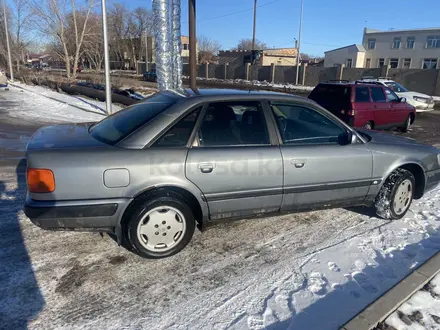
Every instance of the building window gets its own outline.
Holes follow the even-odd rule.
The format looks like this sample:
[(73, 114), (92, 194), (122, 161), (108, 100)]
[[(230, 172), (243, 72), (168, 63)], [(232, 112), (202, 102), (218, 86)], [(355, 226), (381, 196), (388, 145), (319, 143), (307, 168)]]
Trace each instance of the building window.
[(189, 50), (189, 44), (185, 44), (187, 43), (183, 44), (183, 49), (185, 50)]
[(352, 66), (352, 59), (347, 59), (346, 62), (346, 66), (347, 68), (351, 68)]
[(371, 64), (371, 60), (372, 59), (368, 58), (366, 60), (366, 65), (365, 66), (366, 68), (370, 68)]
[(395, 49), (399, 49), (400, 47), (401, 42), (401, 38), (400, 37), (396, 37), (393, 39), (392, 48)]
[(409, 37), (407, 38), (406, 47), (408, 49), (414, 49), (415, 41), (415, 37)]
[(423, 69), (436, 69), (437, 67), (437, 59), (433, 58), (427, 58), (429, 59), (424, 59), (423, 64)]
[(368, 39), (368, 43), (367, 48), (370, 49), (375, 49), (376, 41), (376, 39)]
[(405, 58), (403, 62), (403, 68), (405, 69), (409, 69), (411, 66), (411, 58)]
[(398, 68), (398, 64), (399, 60), (398, 58), (391, 58), (389, 62), (390, 68)]
[(385, 62), (384, 58), (379, 58), (378, 61), (378, 66), (379, 68), (383, 67)]
[(440, 48), (440, 36), (428, 36), (427, 40), (427, 44), (426, 47), (429, 48)]

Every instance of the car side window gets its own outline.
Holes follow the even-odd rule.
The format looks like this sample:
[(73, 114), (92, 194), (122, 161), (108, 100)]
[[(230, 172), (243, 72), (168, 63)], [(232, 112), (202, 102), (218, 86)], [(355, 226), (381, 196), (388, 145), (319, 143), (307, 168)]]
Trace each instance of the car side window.
[(399, 98), (391, 89), (387, 88), (385, 88), (385, 91), (387, 99), (389, 102), (398, 101), (399, 99)]
[(374, 102), (386, 102), (386, 98), (384, 94), (383, 89), (380, 87), (371, 87), (371, 95)]
[(263, 109), (260, 102), (249, 101), (247, 102), (221, 102), (209, 104), (203, 119), (198, 135), (199, 143), (197, 144), (201, 147), (233, 146), (248, 145), (266, 145), (270, 144), (266, 121), (264, 116)]
[(317, 111), (302, 105), (279, 103), (272, 103), (271, 107), (279, 129), (283, 144), (292, 144), (296, 145), (309, 144), (335, 144), (339, 143), (340, 136), (346, 131), (342, 127)]
[(369, 88), (367, 87), (361, 87), (357, 86), (356, 89), (356, 93), (355, 102), (370, 102), (370, 97)]
[(187, 143), (195, 124), (202, 107), (199, 107), (179, 121), (160, 138), (151, 146), (153, 147), (184, 147)]

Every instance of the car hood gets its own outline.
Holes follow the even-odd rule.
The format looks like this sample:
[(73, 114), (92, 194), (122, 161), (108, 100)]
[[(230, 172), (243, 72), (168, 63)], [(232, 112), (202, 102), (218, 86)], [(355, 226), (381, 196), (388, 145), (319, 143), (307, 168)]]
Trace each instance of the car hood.
[(385, 144), (396, 145), (416, 147), (423, 147), (429, 149), (438, 150), (435, 147), (425, 144), (419, 142), (414, 139), (407, 137), (393, 135), (390, 133), (386, 133), (378, 131), (358, 129), (357, 131), (361, 132), (371, 137), (370, 143), (381, 144)]
[(401, 97), (405, 97), (407, 98), (411, 97), (411, 98), (415, 96), (419, 97), (428, 98), (428, 99), (432, 97), (426, 94), (410, 91), (407, 92), (403, 92), (397, 93), (396, 94)]
[(88, 129), (92, 123), (82, 123), (78, 124), (63, 124), (43, 127), (36, 131), (28, 142), (26, 150), (41, 150), (67, 148), (103, 147), (108, 145), (93, 138), (89, 133)]

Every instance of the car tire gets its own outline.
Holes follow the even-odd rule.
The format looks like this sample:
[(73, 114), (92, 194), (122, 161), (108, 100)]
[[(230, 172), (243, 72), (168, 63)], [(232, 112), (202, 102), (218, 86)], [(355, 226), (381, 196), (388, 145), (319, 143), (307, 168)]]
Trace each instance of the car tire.
[(373, 128), (372, 122), (371, 121), (367, 122), (366, 124), (364, 124), (363, 128), (368, 130), (372, 130)]
[(401, 132), (405, 133), (408, 132), (411, 125), (411, 115), (409, 115), (404, 124), (401, 128), (400, 127)]
[(157, 194), (148, 196), (137, 203), (128, 221), (126, 231), (129, 245), (131, 249), (139, 255), (145, 258), (157, 259), (171, 256), (181, 251), (190, 241), (194, 233), (196, 225), (196, 221), (192, 211), (181, 195), (170, 191), (168, 192), (164, 191)]
[(375, 206), (377, 215), (384, 219), (395, 220), (403, 218), (408, 211), (413, 199), (415, 188), (415, 179), (412, 173), (407, 170), (399, 168), (392, 172), (390, 176), (386, 180), (375, 199)]

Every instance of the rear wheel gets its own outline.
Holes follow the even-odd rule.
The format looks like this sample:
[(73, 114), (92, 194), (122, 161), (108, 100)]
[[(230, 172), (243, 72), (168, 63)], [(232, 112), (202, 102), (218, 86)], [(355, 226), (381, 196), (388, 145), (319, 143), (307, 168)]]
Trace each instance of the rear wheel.
[(415, 188), (415, 179), (412, 173), (404, 169), (396, 169), (386, 180), (375, 200), (376, 213), (381, 217), (385, 219), (396, 220), (404, 217), (412, 202)]
[(371, 121), (367, 122), (366, 124), (364, 124), (363, 128), (369, 130), (373, 129), (373, 125)]
[(404, 124), (400, 129), (401, 131), (405, 133), (408, 132), (411, 125), (411, 115), (409, 115)]
[(129, 245), (141, 256), (147, 258), (164, 258), (175, 254), (182, 250), (190, 241), (195, 230), (195, 218), (190, 208), (179, 194), (171, 192), (167, 192), (160, 195), (152, 197), (138, 203), (128, 223), (127, 230)]

